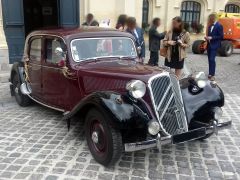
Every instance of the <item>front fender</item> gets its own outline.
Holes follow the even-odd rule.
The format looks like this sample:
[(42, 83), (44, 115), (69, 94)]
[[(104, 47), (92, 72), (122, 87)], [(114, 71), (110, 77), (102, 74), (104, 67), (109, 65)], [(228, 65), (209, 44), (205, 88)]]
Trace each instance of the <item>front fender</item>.
[[(147, 123), (150, 121), (150, 117), (146, 111), (145, 113), (142, 109), (144, 108), (139, 107), (139, 104), (129, 101), (128, 98), (120, 94), (113, 92), (96, 92), (92, 94), (91, 94), (80, 101), (71, 112), (64, 116), (64, 119), (68, 119), (72, 117), (78, 113), (85, 115), (87, 111), (91, 108), (96, 108), (101, 111), (104, 115), (110, 116), (110, 118), (105, 118), (107, 119), (111, 119), (109, 123), (111, 127), (119, 129), (126, 129), (145, 128), (147, 127)], [(141, 105), (144, 106), (144, 104)]]
[(213, 109), (216, 107), (220, 107), (224, 106), (224, 95), (222, 91), (219, 86), (215, 83), (208, 81), (207, 86), (200, 90), (199, 93), (195, 93), (191, 92), (191, 89), (193, 85), (189, 82), (189, 79), (185, 79), (181, 81), (180, 80), (181, 89), (186, 113), (189, 125), (192, 121), (197, 121), (205, 123), (209, 123), (213, 118)]

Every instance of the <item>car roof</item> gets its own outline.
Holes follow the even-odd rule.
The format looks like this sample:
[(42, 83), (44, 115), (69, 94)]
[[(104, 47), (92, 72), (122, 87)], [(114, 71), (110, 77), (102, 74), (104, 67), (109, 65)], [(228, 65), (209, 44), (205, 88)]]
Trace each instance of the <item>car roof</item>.
[(29, 36), (44, 35), (53, 35), (61, 37), (65, 39), (69, 39), (80, 37), (91, 37), (106, 36), (104, 37), (115, 36), (128, 37), (132, 38), (132, 35), (129, 33), (120, 31), (115, 29), (109, 28), (94, 27), (84, 26), (80, 26), (82, 27), (74, 28), (51, 28), (34, 31), (33, 32), (29, 34)]

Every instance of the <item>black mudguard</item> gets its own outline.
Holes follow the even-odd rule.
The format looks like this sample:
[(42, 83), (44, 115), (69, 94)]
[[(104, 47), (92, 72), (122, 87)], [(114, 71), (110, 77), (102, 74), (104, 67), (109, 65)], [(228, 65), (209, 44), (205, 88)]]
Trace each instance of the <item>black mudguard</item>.
[(207, 84), (207, 86), (201, 89), (199, 88), (198, 90), (193, 88), (198, 88), (192, 79), (188, 78), (190, 79), (185, 79), (180, 81), (181, 89), (186, 113), (189, 126), (194, 123), (194, 121), (205, 123), (210, 123), (211, 119), (212, 121), (214, 117), (214, 111), (213, 111), (215, 107), (220, 107), (224, 106), (224, 95), (222, 91), (217, 84), (209, 81)]
[(24, 81), (24, 62), (16, 62), (12, 65), (11, 72), (9, 80), (10, 84), (11, 82), (10, 87), (11, 94), (12, 96), (14, 95), (13, 91), (13, 87), (12, 82), (13, 84), (13, 78), (16, 73), (19, 77), (20, 82), (23, 83)]
[(151, 119), (151, 114), (150, 116), (148, 112), (144, 112), (144, 110), (148, 108), (144, 107), (144, 103), (131, 101), (128, 97), (114, 92), (96, 92), (86, 97), (79, 102), (72, 111), (65, 115), (64, 118), (66, 120), (71, 118), (75, 115), (80, 112), (81, 117), (86, 115), (86, 111), (90, 108), (96, 108), (101, 111), (103, 115), (107, 115), (111, 117), (107, 119), (111, 119), (109, 123), (111, 127), (118, 129), (124, 130), (125, 129), (137, 129), (146, 128), (148, 123)]
[(19, 76), (20, 81), (23, 82), (24, 82), (24, 62), (15, 62), (12, 67), (11, 72), (10, 78), (10, 82), (12, 82), (14, 74), (17, 73)]

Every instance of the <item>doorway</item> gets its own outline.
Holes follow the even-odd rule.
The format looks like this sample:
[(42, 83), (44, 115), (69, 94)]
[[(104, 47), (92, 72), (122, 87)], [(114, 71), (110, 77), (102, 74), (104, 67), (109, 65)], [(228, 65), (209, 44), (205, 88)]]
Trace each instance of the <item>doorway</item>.
[(42, 28), (53, 27), (58, 27), (59, 25), (59, 4), (58, 0), (23, 0), (24, 18), (25, 32), (25, 36), (26, 36), (32, 31), (37, 30)]

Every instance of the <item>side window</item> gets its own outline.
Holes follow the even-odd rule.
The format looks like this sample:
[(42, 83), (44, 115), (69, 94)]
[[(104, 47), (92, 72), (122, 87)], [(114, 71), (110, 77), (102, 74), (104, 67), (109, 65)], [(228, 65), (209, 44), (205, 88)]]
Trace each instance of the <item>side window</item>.
[(55, 39), (46, 39), (46, 62), (51, 63), (57, 64), (55, 63), (57, 63), (64, 58), (64, 57), (63, 53), (62, 55), (56, 53), (56, 49), (59, 48), (64, 49), (64, 44), (61, 40)]
[(42, 50), (41, 52), (42, 48), (42, 42), (40, 38), (36, 39), (35, 39), (31, 41), (30, 52), (30, 60), (35, 61), (41, 61), (41, 54)]

